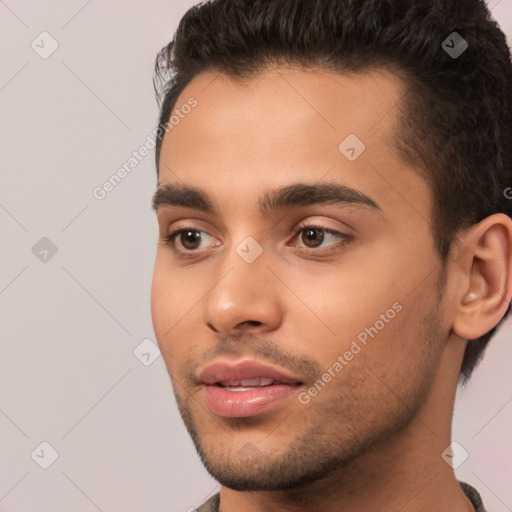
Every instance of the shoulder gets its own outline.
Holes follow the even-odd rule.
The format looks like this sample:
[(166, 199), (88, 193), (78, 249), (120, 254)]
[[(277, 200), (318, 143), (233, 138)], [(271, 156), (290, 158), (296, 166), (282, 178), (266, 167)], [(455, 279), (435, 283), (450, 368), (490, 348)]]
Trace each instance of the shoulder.
[(471, 502), (474, 508), (475, 508), (475, 512), (487, 512), (484, 506), (480, 495), (478, 491), (473, 487), (465, 482), (459, 481), (459, 484), (463, 491)]
[(190, 512), (218, 512), (219, 510), (220, 497), (220, 493), (218, 493), (209, 498), (209, 499), (196, 509), (192, 509), (192, 511)]

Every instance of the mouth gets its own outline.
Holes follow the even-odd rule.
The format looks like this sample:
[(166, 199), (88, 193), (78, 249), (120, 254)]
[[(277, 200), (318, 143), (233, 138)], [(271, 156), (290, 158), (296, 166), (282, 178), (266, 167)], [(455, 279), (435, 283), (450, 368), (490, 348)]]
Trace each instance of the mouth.
[(303, 384), (299, 377), (289, 374), (275, 367), (263, 365), (254, 361), (245, 360), (237, 363), (220, 361), (207, 366), (199, 375), (199, 381), (204, 385), (206, 403), (210, 410), (215, 414), (222, 417), (239, 418), (257, 416), (284, 404)]
[(239, 380), (232, 380), (217, 382), (215, 384), (216, 386), (224, 388), (229, 391), (248, 391), (253, 390), (256, 388), (266, 387), (280, 385), (294, 385), (299, 383), (288, 380), (276, 380), (272, 378), (264, 377), (256, 377), (252, 378)]

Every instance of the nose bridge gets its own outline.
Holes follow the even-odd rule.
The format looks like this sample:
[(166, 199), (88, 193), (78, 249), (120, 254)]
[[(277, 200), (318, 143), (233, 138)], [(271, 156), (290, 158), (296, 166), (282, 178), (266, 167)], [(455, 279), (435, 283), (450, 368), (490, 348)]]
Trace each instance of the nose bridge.
[(268, 293), (271, 289), (269, 282), (273, 275), (267, 268), (268, 258), (263, 246), (253, 236), (246, 236), (234, 241), (227, 252), (222, 255), (219, 263), (217, 277), (209, 293), (204, 297), (202, 316), (203, 322), (219, 332), (229, 333), (239, 325), (243, 323), (247, 325), (263, 325), (274, 328), (279, 322), (279, 310), (278, 297), (276, 293)]
[(240, 295), (240, 299), (249, 296), (256, 297), (257, 291), (261, 284), (266, 280), (268, 272), (266, 265), (267, 261), (266, 254), (261, 244), (253, 237), (249, 235), (244, 237), (237, 236), (239, 241), (235, 238), (225, 255), (221, 256), (222, 262), (219, 263), (219, 280), (213, 290), (219, 292)]

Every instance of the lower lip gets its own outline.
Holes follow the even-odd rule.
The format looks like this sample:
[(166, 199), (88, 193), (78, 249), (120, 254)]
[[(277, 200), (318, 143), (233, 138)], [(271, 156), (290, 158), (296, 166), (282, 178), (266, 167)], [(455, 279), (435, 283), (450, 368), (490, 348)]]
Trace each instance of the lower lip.
[(299, 385), (286, 385), (282, 384), (256, 388), (245, 391), (230, 391), (225, 388), (214, 385), (205, 385), (206, 401), (212, 412), (220, 416), (236, 418), (257, 416), (264, 413), (277, 406), (283, 400), (296, 393)]

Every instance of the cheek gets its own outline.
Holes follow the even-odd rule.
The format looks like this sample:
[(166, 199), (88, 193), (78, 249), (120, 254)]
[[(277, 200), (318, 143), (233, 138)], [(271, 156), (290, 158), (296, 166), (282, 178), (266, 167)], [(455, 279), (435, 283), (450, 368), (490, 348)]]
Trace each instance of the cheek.
[(188, 279), (183, 277), (183, 273), (178, 270), (170, 264), (169, 259), (166, 255), (157, 253), (153, 275), (151, 291), (151, 308), (153, 323), (156, 333), (161, 335), (166, 333), (181, 320), (199, 299), (201, 291), (197, 282), (198, 278)]
[(169, 294), (167, 293), (168, 287), (168, 276), (164, 269), (162, 259), (157, 252), (153, 275), (151, 289), (151, 313), (154, 331), (160, 344), (160, 342), (165, 330), (165, 325), (168, 325), (169, 320), (168, 313), (171, 307)]
[(201, 285), (201, 280), (197, 275), (191, 278), (189, 273), (180, 272), (169, 264), (168, 258), (157, 253), (151, 288), (151, 311), (153, 327), (160, 350), (168, 369), (174, 373), (177, 367), (189, 359), (196, 350), (200, 339), (197, 335), (198, 331), (198, 313), (201, 303), (200, 298), (204, 295), (206, 290)]
[[(324, 373), (304, 391), (301, 404), (308, 400), (312, 410), (311, 417), (317, 420), (321, 431), (331, 431), (333, 423), (337, 425), (333, 432), (349, 434), (355, 425), (366, 425), (370, 428), (377, 427), (384, 421), (392, 421), (396, 417), (405, 417), (410, 412), (408, 407), (417, 403), (428, 389), (435, 371), (438, 350), (435, 341), (431, 336), (435, 336), (414, 307), (397, 307), (393, 318), (388, 313), (388, 323), (373, 322), (363, 329), (355, 328), (355, 336), (343, 335), (341, 323), (338, 339), (329, 346), (324, 344), (311, 350), (309, 355), (318, 361)], [(325, 421), (330, 417), (337, 417), (336, 421)], [(428, 314), (424, 308), (421, 314)]]
[(307, 329), (315, 342), (312, 348), (312, 354), (322, 365), (328, 362), (324, 355), (332, 359), (348, 350), (352, 340), (370, 338), (368, 331), (373, 334), (378, 330), (378, 336), (389, 330), (389, 326), (399, 322), (402, 294), (397, 289), (395, 281), (401, 272), (392, 272), (388, 266), (385, 274), (372, 261), (361, 261), (356, 265), (331, 267), (322, 274), (309, 274), (308, 278), (300, 281), (294, 279), (293, 291), (301, 301), (302, 305), (295, 299), (290, 303), (291, 323)]
[(389, 244), (381, 244), (378, 250), (358, 251), (343, 260), (342, 264), (331, 265), (320, 271), (312, 272), (302, 268), (301, 275), (309, 277), (299, 280), (290, 274), (287, 281), (294, 283), (293, 290), (307, 308), (296, 302), (290, 304), (291, 324), (301, 325), (303, 343), (302, 348), (325, 369), (331, 367), (338, 357), (346, 354), (349, 364), (364, 364), (390, 376), (403, 365), (413, 361), (418, 353), (414, 345), (421, 336), (423, 317), (433, 306), (436, 272), (432, 272), (435, 262), (434, 257), (428, 259), (430, 247), (405, 249)]
[(175, 337), (175, 332), (179, 324), (178, 320), (183, 317), (186, 311), (185, 306), (187, 302), (187, 288), (177, 281), (176, 275), (162, 256), (157, 254), (153, 275), (151, 290), (151, 312), (154, 331), (162, 353), (169, 350), (170, 341)]

